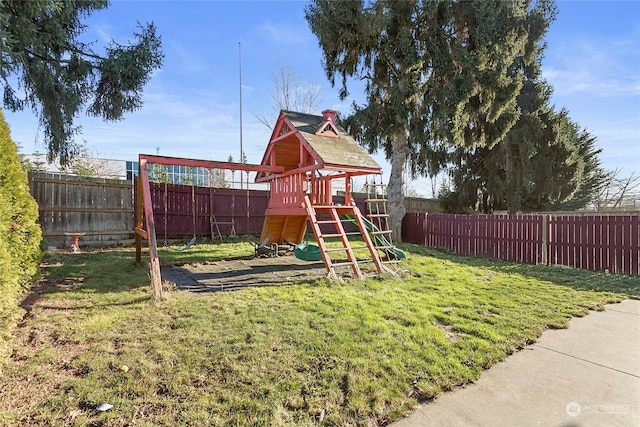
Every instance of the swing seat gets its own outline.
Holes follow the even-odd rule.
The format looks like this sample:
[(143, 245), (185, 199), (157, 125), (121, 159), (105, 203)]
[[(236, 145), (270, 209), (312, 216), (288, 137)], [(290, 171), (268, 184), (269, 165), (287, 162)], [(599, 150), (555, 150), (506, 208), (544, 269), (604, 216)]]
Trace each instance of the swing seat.
[(255, 256), (271, 255), (273, 253), (273, 249), (270, 247), (266, 246), (269, 240), (268, 236), (261, 243), (256, 246), (255, 251)]
[(164, 247), (165, 249), (170, 251), (179, 252), (184, 251), (189, 249), (195, 244), (196, 240), (196, 236), (195, 236), (191, 238), (191, 239), (186, 245), (186, 246), (180, 249), (172, 249), (168, 244), (166, 240), (165, 241)]
[(187, 244), (185, 247), (180, 250), (180, 251), (184, 251), (189, 249), (194, 245), (196, 241), (196, 237), (194, 236)]

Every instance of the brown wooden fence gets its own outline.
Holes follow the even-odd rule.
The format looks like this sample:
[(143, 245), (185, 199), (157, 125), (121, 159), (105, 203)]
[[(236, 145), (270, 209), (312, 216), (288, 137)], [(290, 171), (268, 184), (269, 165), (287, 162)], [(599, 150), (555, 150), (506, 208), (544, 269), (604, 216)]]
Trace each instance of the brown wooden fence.
[(71, 241), (65, 233), (76, 232), (85, 233), (81, 241), (83, 245), (91, 242), (112, 243), (133, 238), (133, 228), (134, 224), (132, 196), (132, 186), (127, 181), (97, 178), (92, 178), (45, 173), (29, 172), (30, 191), (39, 206), (39, 217), (44, 236), (48, 243), (56, 246), (69, 245)]
[(483, 257), (534, 264), (562, 265), (594, 271), (606, 271), (636, 276), (640, 276), (640, 216), (633, 215), (481, 215), (407, 214), (403, 221), (403, 240), (426, 246), (447, 248), (461, 255)]

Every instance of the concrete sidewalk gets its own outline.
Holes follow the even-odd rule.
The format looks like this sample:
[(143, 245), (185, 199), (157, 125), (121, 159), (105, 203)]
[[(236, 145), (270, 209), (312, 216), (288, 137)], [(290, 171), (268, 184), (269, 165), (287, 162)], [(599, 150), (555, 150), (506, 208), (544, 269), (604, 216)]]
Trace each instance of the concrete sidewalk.
[(476, 383), (443, 395), (431, 402), (418, 407), (414, 413), (393, 425), (397, 427), (457, 426), (640, 426), (640, 300), (626, 300), (619, 304), (607, 305), (605, 312), (592, 312), (585, 317), (571, 319), (569, 329), (545, 331), (537, 342), (487, 370)]

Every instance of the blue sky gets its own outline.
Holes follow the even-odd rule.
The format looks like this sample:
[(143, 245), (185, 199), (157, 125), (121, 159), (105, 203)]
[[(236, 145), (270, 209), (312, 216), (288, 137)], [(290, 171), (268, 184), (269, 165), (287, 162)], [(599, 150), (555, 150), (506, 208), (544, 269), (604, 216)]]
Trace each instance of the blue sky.
[[(319, 47), (304, 18), (304, 1), (114, 1), (107, 10), (96, 13), (87, 20), (89, 27), (85, 37), (103, 44), (112, 38), (123, 44), (130, 38), (137, 22), (155, 22), (162, 37), (165, 60), (163, 68), (154, 74), (145, 91), (145, 108), (129, 115), (121, 122), (108, 123), (82, 115), (77, 122), (84, 128), (80, 138), (92, 153), (104, 158), (134, 160), (139, 153), (155, 154), (157, 147), (162, 155), (227, 161), (229, 155), (239, 159), (240, 124), (239, 43), (242, 53), (243, 146), (250, 163), (259, 163), (271, 132), (253, 115), (259, 111), (276, 116), (269, 103), (273, 86), (271, 79), (279, 63), (291, 65), (302, 82), (320, 85), (321, 110), (329, 107), (347, 113), (352, 101), (362, 98), (356, 89), (352, 91), (352, 98), (341, 102), (324, 75)], [(621, 169), (624, 176), (640, 170), (640, 1), (558, 1), (559, 14), (547, 37), (548, 46), (543, 64), (543, 74), (554, 88), (553, 103), (568, 110), (571, 118), (597, 138), (597, 147), (602, 148), (601, 161), (606, 169)], [(37, 119), (30, 111), (12, 113), (4, 112), (14, 138), (25, 154), (44, 151)], [(430, 185), (423, 180), (411, 184), (417, 193), (430, 196)], [(388, 172), (389, 168), (381, 156), (375, 156)]]

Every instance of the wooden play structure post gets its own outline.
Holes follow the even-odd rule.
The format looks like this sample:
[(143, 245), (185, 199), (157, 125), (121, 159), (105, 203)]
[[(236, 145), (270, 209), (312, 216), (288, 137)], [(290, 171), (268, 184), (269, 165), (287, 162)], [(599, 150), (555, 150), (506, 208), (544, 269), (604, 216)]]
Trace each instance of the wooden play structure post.
[(162, 284), (153, 211), (149, 181), (148, 165), (152, 164), (185, 166), (195, 168), (237, 170), (270, 173), (283, 171), (282, 167), (265, 166), (240, 163), (211, 161), (171, 157), (139, 154), (138, 191), (136, 201), (135, 239), (136, 247), (136, 263), (142, 263), (142, 239), (147, 239), (149, 248), (149, 259), (150, 279), (154, 300), (162, 299)]
[[(145, 237), (149, 242), (149, 255), (150, 281), (153, 292), (154, 299), (158, 300), (162, 298), (162, 284), (156, 238), (155, 227), (148, 176), (147, 159), (140, 155), (139, 163), (138, 201), (142, 200), (142, 206), (138, 206), (136, 222), (136, 261), (140, 263), (141, 245), (141, 241), (140, 237)], [(146, 233), (142, 228), (142, 218), (143, 214), (145, 219)]]

